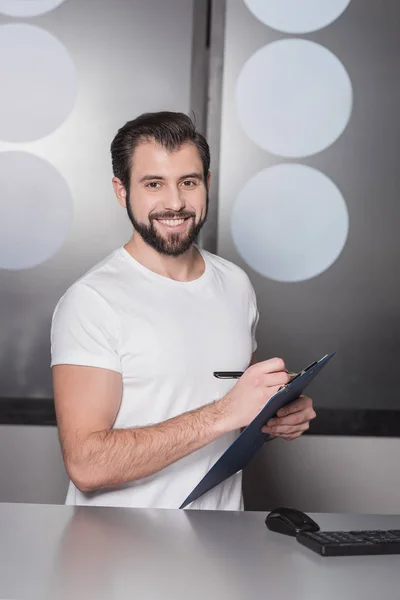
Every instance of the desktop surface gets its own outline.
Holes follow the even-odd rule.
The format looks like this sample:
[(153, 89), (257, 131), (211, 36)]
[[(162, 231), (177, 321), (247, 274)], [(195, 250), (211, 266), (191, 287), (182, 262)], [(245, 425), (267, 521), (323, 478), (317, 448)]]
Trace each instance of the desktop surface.
[[(269, 531), (265, 525), (266, 512), (232, 512), (78, 507), (48, 505), (0, 504), (0, 600), (82, 599), (113, 600), (162, 598), (166, 600), (197, 599), (241, 600), (261, 597), (303, 600), (314, 598), (344, 600), (358, 598), (397, 597), (399, 584), (399, 556), (362, 556), (322, 558), (301, 545), (293, 538)], [(325, 530), (386, 529), (400, 529), (400, 516), (336, 515), (313, 513), (312, 518)]]

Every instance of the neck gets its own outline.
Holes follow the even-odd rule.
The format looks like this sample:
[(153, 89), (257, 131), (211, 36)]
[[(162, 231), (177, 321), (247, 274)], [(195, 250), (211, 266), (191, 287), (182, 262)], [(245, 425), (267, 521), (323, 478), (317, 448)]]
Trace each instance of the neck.
[(163, 255), (143, 241), (139, 234), (135, 233), (129, 241), (124, 247), (127, 252), (136, 260), (148, 269), (160, 275), (177, 281), (188, 282), (197, 279), (204, 273), (205, 267), (204, 261), (201, 255), (193, 244), (184, 254), (177, 256)]

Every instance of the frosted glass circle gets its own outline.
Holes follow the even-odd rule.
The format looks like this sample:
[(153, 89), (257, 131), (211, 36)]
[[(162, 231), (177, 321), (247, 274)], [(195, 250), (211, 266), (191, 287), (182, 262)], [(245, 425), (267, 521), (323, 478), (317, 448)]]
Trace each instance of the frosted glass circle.
[(321, 45), (306, 40), (294, 39), (285, 39), (270, 44), (262, 48), (249, 58), (239, 75), (236, 88), (236, 104), (239, 120), (244, 130), (251, 140), (263, 149), (282, 157), (305, 157), (316, 153), (328, 147), (341, 135), (350, 118), (352, 106), (352, 87), (350, 79), (344, 67), (337, 57)]
[(287, 33), (303, 34), (318, 30), (327, 26), (337, 19), (344, 12), (351, 0), (244, 0), (248, 8), (261, 22), (270, 27), (279, 31)]
[(26, 269), (36, 266), (50, 258), (58, 251), (64, 242), (71, 228), (73, 217), (72, 199), (66, 181), (55, 168), (42, 159), (24, 152), (0, 152), (0, 183), (1, 195), (0, 218), (0, 268), (12, 270)]
[(4, 14), (15, 17), (30, 17), (40, 15), (48, 12), (60, 6), (65, 0), (0, 0), (0, 14)]
[(282, 282), (297, 282), (312, 278), (327, 270), (338, 258), (346, 242), (349, 223), (347, 206), (337, 186), (325, 175), (316, 169), (296, 164), (281, 164), (264, 170), (258, 173), (247, 182), (238, 195), (232, 211), (232, 233), (237, 250), (249, 266), (259, 273), (270, 279)]
[(25, 142), (38, 139), (54, 131), (68, 116), (73, 108), (77, 92), (77, 85), (75, 68), (71, 58), (62, 43), (49, 33), (35, 26), (23, 24), (9, 24), (0, 27), (0, 139), (9, 142)]

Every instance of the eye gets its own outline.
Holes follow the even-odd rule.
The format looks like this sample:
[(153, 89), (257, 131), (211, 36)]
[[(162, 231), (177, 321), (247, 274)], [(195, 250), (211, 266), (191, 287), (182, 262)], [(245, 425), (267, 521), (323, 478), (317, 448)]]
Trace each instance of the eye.
[(191, 180), (186, 180), (182, 182), (184, 187), (191, 188), (191, 187), (195, 187), (196, 183), (195, 181)]
[(146, 186), (147, 188), (154, 189), (159, 189), (157, 188), (161, 185), (160, 182), (154, 181), (147, 183)]

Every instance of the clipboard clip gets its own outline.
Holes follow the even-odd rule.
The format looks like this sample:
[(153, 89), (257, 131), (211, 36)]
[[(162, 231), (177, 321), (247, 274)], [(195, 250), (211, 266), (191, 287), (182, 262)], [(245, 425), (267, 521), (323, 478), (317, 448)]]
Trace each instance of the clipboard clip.
[(285, 385), (289, 385), (290, 384), (297, 379), (305, 374), (310, 370), (316, 365), (318, 364), (318, 361), (315, 361), (313, 362), (301, 371), (290, 378), (288, 383)]

